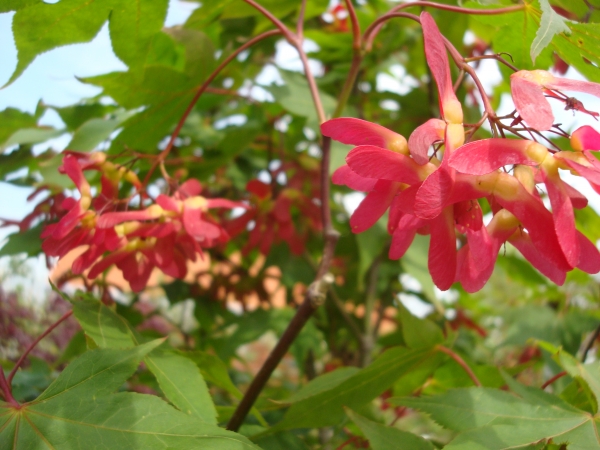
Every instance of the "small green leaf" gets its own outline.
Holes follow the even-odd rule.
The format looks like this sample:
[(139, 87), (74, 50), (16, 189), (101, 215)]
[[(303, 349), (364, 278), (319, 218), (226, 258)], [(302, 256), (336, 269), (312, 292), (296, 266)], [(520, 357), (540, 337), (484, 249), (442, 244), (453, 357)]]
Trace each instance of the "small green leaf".
[[(147, 355), (144, 360), (150, 370), (155, 376), (164, 394), (174, 405), (187, 414), (194, 415), (204, 422), (216, 424), (216, 411), (205, 382), (198, 368), (194, 362), (184, 356), (162, 350), (157, 350)], [(87, 334), (101, 347), (113, 347), (128, 348), (140, 342), (140, 338), (123, 318), (100, 302), (89, 299), (83, 298), (73, 303), (75, 315)]]
[(328, 372), (315, 378), (290, 397), (286, 399), (286, 403), (295, 403), (332, 389), (336, 387), (350, 377), (356, 374), (360, 369), (356, 367), (341, 367), (333, 371)]
[(132, 115), (131, 113), (122, 113), (111, 119), (93, 118), (82, 124), (75, 132), (67, 148), (71, 150), (85, 152), (94, 150), (98, 144), (108, 139), (113, 131), (118, 128), (120, 124)]
[(102, 118), (107, 114), (113, 111), (116, 107), (113, 105), (103, 105), (99, 103), (85, 103), (62, 107), (50, 106), (57, 112), (69, 131), (74, 131), (90, 119), (97, 118)]
[(15, 132), (0, 146), (0, 150), (2, 150), (13, 145), (30, 144), (37, 144), (59, 136), (64, 134), (64, 130), (57, 130), (53, 128), (45, 127), (40, 127), (36, 128), (26, 128), (20, 129)]
[(55, 381), (36, 399), (35, 404), (45, 402), (60, 396), (66, 396), (81, 400), (109, 394), (119, 388), (134, 372), (145, 355), (162, 343), (164, 339), (160, 339), (129, 349), (100, 349), (88, 351), (68, 365)]
[(549, 45), (555, 35), (561, 33), (565, 33), (570, 34), (570, 28), (566, 25), (566, 20), (554, 11), (547, 0), (539, 0), (540, 6), (542, 11), (540, 27), (532, 44), (530, 53), (533, 64), (541, 51)]
[(430, 320), (417, 318), (413, 315), (401, 304), (398, 306), (403, 337), (407, 347), (414, 348), (431, 347), (444, 341), (444, 337), (441, 328)]
[(82, 298), (72, 302), (74, 314), (87, 335), (93, 339), (100, 348), (128, 348), (134, 345), (134, 339), (127, 325), (126, 321), (100, 302), (86, 298)]
[(4, 148), (6, 140), (17, 131), (23, 128), (32, 128), (36, 126), (37, 121), (36, 117), (28, 113), (20, 111), (14, 108), (7, 108), (0, 112), (0, 122), (2, 125), (0, 128), (0, 143)]
[(403, 431), (399, 429), (374, 422), (361, 416), (349, 409), (346, 409), (346, 413), (351, 420), (359, 427), (369, 441), (370, 447), (374, 450), (387, 450), (391, 449), (404, 450), (434, 450), (434, 446), (430, 442), (419, 436)]
[(40, 224), (30, 229), (23, 232), (19, 232), (9, 235), (7, 241), (0, 250), (0, 256), (17, 255), (15, 254), (26, 253), (27, 256), (36, 256), (41, 253), (41, 246), (42, 242), (40, 238), (40, 234), (45, 224)]
[(12, 448), (96, 449), (115, 448), (189, 449), (206, 448), (221, 450), (259, 449), (242, 436), (203, 422), (194, 417), (181, 413), (156, 396), (127, 393), (112, 394), (135, 370), (144, 354), (156, 347), (163, 340), (157, 340), (128, 350), (102, 349), (87, 352), (70, 364), (40, 398), (17, 409), (9, 407), (6, 403), (1, 403), (3, 412), (0, 416), (0, 444), (10, 443)]
[(430, 349), (424, 349), (410, 350), (405, 348), (398, 347), (388, 350), (369, 366), (360, 370), (335, 387), (324, 391), (293, 404), (280, 423), (276, 425), (276, 429), (304, 428), (317, 427), (337, 424), (344, 416), (343, 407), (356, 408), (367, 403), (385, 391), (399, 378), (405, 374), (416, 369), (423, 364), (441, 360), (440, 356)]
[(592, 448), (597, 448), (600, 444), (593, 416), (583, 411), (575, 410), (558, 398), (553, 403), (546, 396), (543, 403), (532, 403), (507, 392), (488, 388), (453, 389), (444, 394), (431, 397), (389, 399), (390, 403), (418, 409), (430, 415), (440, 425), (461, 433), (444, 449), (461, 450), (499, 450), (530, 445), (551, 437), (556, 444), (569, 442), (569, 450), (582, 450)]
[(217, 413), (205, 383), (196, 364), (186, 357), (170, 352), (157, 350), (146, 356), (145, 361), (149, 368), (155, 376), (165, 396), (184, 413), (195, 416), (204, 422), (213, 424), (217, 423), (216, 419)]
[(112, 1), (64, 0), (54, 4), (40, 2), (18, 11), (13, 18), (13, 30), (15, 42), (18, 52), (18, 62), (15, 70), (7, 84), (12, 83), (39, 54), (57, 47), (74, 43), (90, 41), (99, 31), (103, 24), (107, 19), (112, 5)]

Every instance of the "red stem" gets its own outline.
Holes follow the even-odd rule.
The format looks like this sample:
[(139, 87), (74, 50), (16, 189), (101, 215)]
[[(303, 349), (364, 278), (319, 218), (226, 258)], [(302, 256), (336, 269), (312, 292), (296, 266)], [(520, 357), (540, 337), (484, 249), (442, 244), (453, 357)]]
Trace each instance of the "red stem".
[(394, 13), (403, 9), (411, 7), (428, 7), (455, 12), (463, 14), (478, 15), (496, 15), (519, 11), (524, 9), (526, 5), (516, 5), (503, 8), (489, 9), (480, 9), (464, 8), (456, 6), (442, 4), (426, 1), (414, 1), (416, 2), (405, 3), (393, 8), (387, 13), (375, 20), (366, 30), (363, 38), (365, 43), (367, 43), (367, 50), (370, 50), (372, 42), (380, 30), (384, 22), (394, 17)]
[(243, 0), (258, 10), (277, 27), (286, 38), (292, 46), (294, 46), (298, 52), (302, 63), (316, 111), (320, 123), (322, 123), (326, 120), (324, 110), (318, 93), (318, 89), (312, 72), (308, 63), (308, 59), (302, 48), (302, 37), (296, 35), (292, 32), (280, 21), (267, 10), (253, 0)]
[(303, 39), (304, 21), (306, 4), (306, 0), (302, 0), (298, 17), (297, 23), (297, 27), (296, 32), (297, 36), (300, 41)]
[(262, 6), (253, 0), (243, 0), (247, 3), (256, 9), (275, 25), (279, 30), (293, 46), (297, 43), (297, 37), (278, 19), (270, 12)]
[(12, 395), (11, 391), (10, 386), (5, 377), (4, 372), (2, 368), (0, 368), (0, 388), (6, 401), (13, 406), (17, 408), (21, 405), (16, 401)]
[(475, 374), (472, 370), (460, 356), (450, 349), (441, 345), (437, 345), (436, 350), (440, 351), (448, 355), (458, 363), (464, 370), (471, 379), (476, 386), (481, 387), (482, 385)]
[(371, 51), (372, 43), (382, 26), (384, 22), (393, 18), (399, 17), (404, 18), (408, 18), (420, 23), (419, 17), (415, 15), (410, 13), (398, 12), (390, 12), (380, 17), (373, 22), (366, 30), (363, 36), (363, 42), (365, 43), (365, 47), (367, 51)]
[(391, 9), (390, 12), (394, 12), (403, 9), (411, 7), (431, 7), (437, 9), (450, 11), (464, 14), (477, 15), (496, 15), (519, 11), (525, 9), (525, 5), (515, 5), (502, 8), (488, 9), (483, 9), (465, 8), (457, 6), (442, 4), (426, 1), (416, 1), (402, 4)]
[(361, 36), (360, 27), (356, 13), (356, 12), (352, 3), (352, 0), (345, 0), (345, 3), (348, 10), (351, 21), (352, 26), (353, 38), (353, 47), (354, 51), (359, 51), (361, 48)]
[(53, 324), (33, 342), (32, 342), (21, 356), (11, 371), (7, 379), (8, 386), (10, 390), (10, 385), (18, 369), (29, 354), (38, 343), (64, 321), (73, 314), (73, 309), (67, 312)]
[(566, 371), (562, 371), (551, 378), (544, 383), (541, 387), (542, 391), (543, 390), (550, 385), (567, 374), (567, 372)]
[(164, 161), (170, 152), (183, 126), (185, 121), (191, 112), (194, 106), (200, 97), (206, 90), (211, 82), (213, 81), (223, 68), (227, 66), (234, 58), (242, 52), (256, 43), (268, 37), (283, 33), (279, 30), (270, 30), (259, 35), (253, 38), (238, 48), (231, 54), (215, 69), (204, 83), (200, 87), (186, 109), (176, 126), (165, 149), (160, 153), (152, 165), (144, 180), (144, 186), (147, 185), (152, 174), (158, 165)]

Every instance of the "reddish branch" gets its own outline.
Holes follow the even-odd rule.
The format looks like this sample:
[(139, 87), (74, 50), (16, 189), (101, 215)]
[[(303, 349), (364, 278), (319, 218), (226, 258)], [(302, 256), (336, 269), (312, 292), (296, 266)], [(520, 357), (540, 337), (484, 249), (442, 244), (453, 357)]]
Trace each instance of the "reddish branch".
[(567, 372), (566, 371), (562, 371), (551, 378), (544, 383), (541, 387), (542, 391), (543, 390), (547, 387), (553, 383), (557, 380), (567, 375)]
[(439, 351), (444, 353), (448, 355), (455, 361), (459, 364), (471, 379), (476, 386), (481, 387), (482, 385), (475, 374), (472, 370), (460, 356), (450, 349), (441, 345), (437, 345), (435, 348)]
[(19, 403), (13, 398), (11, 391), (10, 386), (5, 377), (3, 369), (0, 368), (0, 391), (2, 392), (3, 396), (8, 403), (17, 408), (20, 407)]
[(374, 39), (379, 32), (384, 23), (391, 18), (398, 17), (396, 13), (403, 9), (413, 7), (430, 7), (438, 9), (450, 11), (463, 14), (476, 15), (496, 15), (516, 12), (525, 9), (525, 5), (516, 5), (502, 8), (488, 9), (475, 9), (435, 3), (426, 1), (414, 1), (416, 2), (405, 3), (393, 8), (387, 13), (381, 16), (370, 25), (365, 32), (364, 37), (364, 42), (367, 43), (367, 49), (369, 50)]
[(242, 45), (226, 58), (225, 58), (200, 87), (179, 120), (172, 134), (166, 147), (158, 156), (154, 162), (144, 180), (144, 186), (147, 185), (152, 174), (158, 165), (162, 164), (172, 149), (173, 145), (181, 130), (187, 118), (201, 95), (205, 92), (209, 85), (224, 68), (235, 58), (242, 52), (262, 40), (271, 36), (281, 34), (281, 30), (271, 30), (258, 35)]
[(10, 385), (14, 376), (21, 365), (26, 358), (29, 354), (37, 345), (40, 341), (50, 333), (59, 325), (74, 313), (71, 309), (62, 316), (53, 324), (40, 335), (36, 340), (32, 342), (18, 360), (8, 376), (7, 381), (8, 385)]

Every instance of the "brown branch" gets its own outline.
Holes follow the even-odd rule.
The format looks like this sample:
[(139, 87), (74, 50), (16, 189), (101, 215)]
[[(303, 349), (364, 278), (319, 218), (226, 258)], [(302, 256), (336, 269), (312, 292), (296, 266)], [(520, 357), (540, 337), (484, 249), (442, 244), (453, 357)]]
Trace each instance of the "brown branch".
[(278, 365), (285, 354), (315, 310), (323, 303), (328, 286), (332, 280), (328, 276), (313, 282), (309, 288), (303, 302), (298, 309), (283, 334), (252, 382), (227, 425), (227, 429), (233, 431), (237, 431), (242, 424), (246, 416), (250, 410), (269, 379), (272, 373)]
[(450, 349), (440, 345), (436, 345), (435, 349), (444, 353), (448, 355), (455, 361), (459, 364), (471, 379), (476, 386), (481, 387), (482, 385), (475, 374), (472, 370), (460, 356)]
[[(278, 342), (261, 368), (234, 412), (227, 426), (228, 430), (237, 431), (273, 372), (291, 345), (313, 313), (325, 300), (327, 291), (334, 278), (328, 274), (333, 257), (339, 234), (332, 226), (329, 198), (330, 194), (329, 181), (330, 151), (331, 139), (323, 136), (322, 147), (321, 172), (321, 208), (324, 233), (324, 245), (323, 256), (313, 283), (309, 287), (302, 303)], [(325, 122), (325, 113), (319, 95), (317, 85), (309, 65), (307, 56), (302, 48), (302, 39), (295, 35), (282, 23), (264, 8), (253, 0), (244, 0), (259, 11), (275, 24), (288, 40), (297, 50), (303, 65), (305, 74), (320, 123)]]
[(35, 341), (31, 343), (25, 351), (18, 360), (13, 368), (10, 373), (7, 379), (8, 384), (10, 385), (14, 376), (21, 365), (25, 359), (38, 343), (51, 332), (59, 325), (73, 314), (73, 310), (69, 310), (64, 314), (53, 324), (40, 335)]
[(322, 218), (324, 229), (324, 245), (323, 256), (318, 267), (314, 282), (309, 286), (303, 302), (298, 309), (283, 334), (254, 379), (233, 414), (227, 426), (228, 430), (237, 431), (239, 428), (272, 374), (306, 323), (315, 311), (325, 300), (327, 291), (334, 280), (332, 275), (328, 273), (334, 253), (336, 245), (340, 235), (332, 226), (329, 205), (329, 182), (330, 138), (323, 137), (321, 168), (322, 183), (321, 190)]

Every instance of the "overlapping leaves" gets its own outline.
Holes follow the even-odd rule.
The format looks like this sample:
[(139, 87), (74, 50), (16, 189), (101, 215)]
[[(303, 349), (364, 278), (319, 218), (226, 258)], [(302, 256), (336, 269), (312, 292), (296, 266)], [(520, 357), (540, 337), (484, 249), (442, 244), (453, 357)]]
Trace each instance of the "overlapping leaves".
[(157, 397), (132, 393), (114, 393), (135, 371), (143, 357), (163, 342), (158, 340), (126, 349), (99, 349), (88, 351), (70, 364), (48, 388), (35, 400), (16, 409), (5, 403), (0, 403), (0, 448), (51, 448), (62, 449), (117, 448), (125, 446), (132, 448), (197, 448), (201, 446), (226, 449), (257, 448), (243, 437), (206, 423), (194, 417), (177, 411)]
[[(523, 447), (541, 442), (551, 442), (555, 444), (568, 444), (568, 449), (577, 450), (596, 448), (600, 445), (598, 416), (577, 408), (558, 397), (539, 389), (522, 385), (507, 376), (506, 381), (513, 393), (489, 388), (471, 388), (450, 390), (443, 394), (430, 397), (390, 399), (391, 403), (410, 407), (428, 413), (437, 423), (459, 433), (445, 448), (467, 450), (498, 450)], [(583, 385), (597, 396), (600, 373), (596, 364), (582, 365), (571, 356), (563, 352), (558, 352), (555, 359), (573, 376), (578, 378)]]

